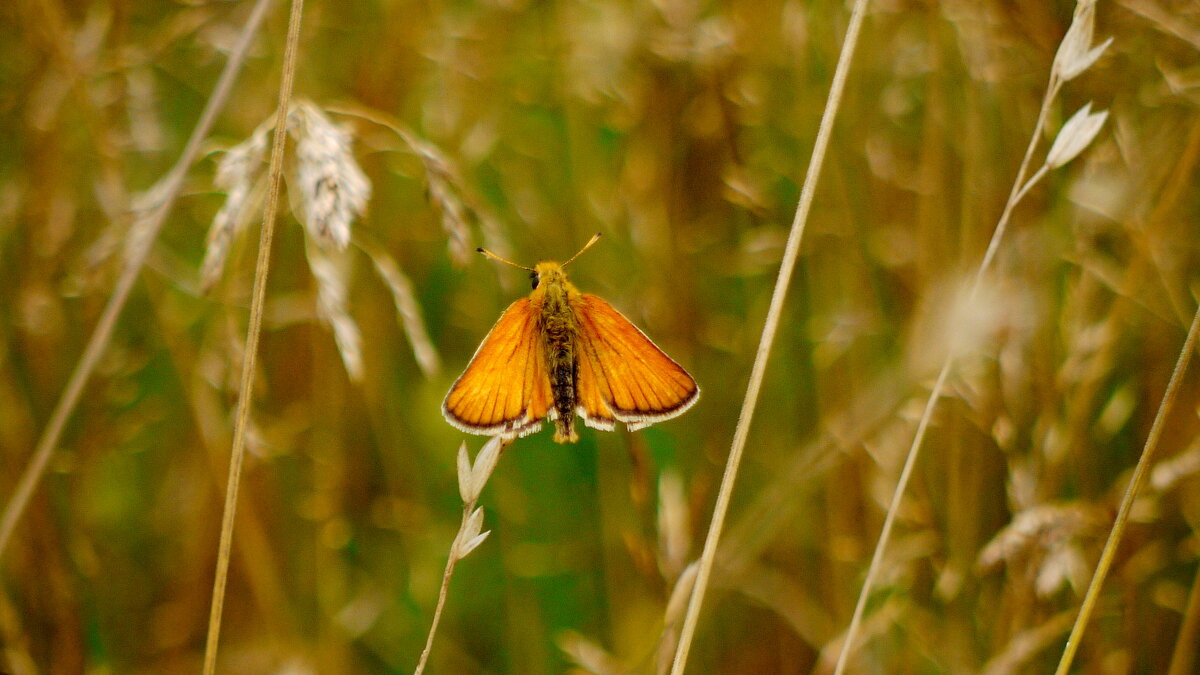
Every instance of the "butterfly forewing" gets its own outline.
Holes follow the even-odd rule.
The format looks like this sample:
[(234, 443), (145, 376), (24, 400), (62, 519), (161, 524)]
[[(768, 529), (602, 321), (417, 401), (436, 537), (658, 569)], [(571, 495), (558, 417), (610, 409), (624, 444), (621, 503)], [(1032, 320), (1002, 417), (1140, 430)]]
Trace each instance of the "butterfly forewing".
[(480, 345), (466, 370), (451, 388), (443, 404), (443, 414), (450, 423), (460, 429), (471, 433), (514, 436), (522, 436), (536, 431), (553, 403), (549, 379), (544, 367), (538, 323), (539, 308), (526, 297), (509, 306)]
[(696, 401), (699, 391), (696, 382), (685, 370), (659, 349), (635, 326), (608, 303), (594, 295), (582, 294), (575, 300), (573, 308), (577, 324), (578, 391), (579, 405), (588, 426), (611, 430), (613, 418), (624, 422), (632, 431), (679, 415)]

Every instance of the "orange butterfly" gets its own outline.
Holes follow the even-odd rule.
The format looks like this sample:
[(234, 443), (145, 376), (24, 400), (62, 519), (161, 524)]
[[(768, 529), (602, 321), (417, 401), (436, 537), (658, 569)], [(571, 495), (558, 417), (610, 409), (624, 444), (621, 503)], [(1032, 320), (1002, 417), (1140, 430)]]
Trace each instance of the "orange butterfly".
[(442, 412), (449, 423), (465, 432), (514, 438), (536, 432), (546, 416), (556, 424), (554, 440), (559, 443), (578, 441), (573, 419), (577, 413), (588, 427), (611, 431), (619, 420), (631, 431), (680, 415), (698, 400), (699, 389), (694, 379), (612, 306), (595, 295), (584, 294), (568, 281), (563, 268), (599, 239), (598, 233), (566, 263), (540, 262), (533, 269), (511, 263), (481, 248), (477, 250), (489, 257), (530, 271), (533, 293), (511, 304), (482, 342), (469, 365), (447, 393)]

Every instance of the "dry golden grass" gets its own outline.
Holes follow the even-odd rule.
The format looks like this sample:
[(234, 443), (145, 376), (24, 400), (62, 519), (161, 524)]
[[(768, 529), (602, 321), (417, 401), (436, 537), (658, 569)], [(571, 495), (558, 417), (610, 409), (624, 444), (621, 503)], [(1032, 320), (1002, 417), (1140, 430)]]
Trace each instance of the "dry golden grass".
[[(705, 396), (685, 417), (633, 434), (587, 432), (575, 447), (555, 447), (544, 432), (507, 447), (478, 500), (490, 536), (455, 565), (427, 672), (656, 672), (669, 669), (796, 202), (849, 16), (845, 2), (501, 2), (476, 3), (306, 3), (294, 91), (347, 139), (352, 157), (290, 140), (246, 442), (217, 667), (218, 672), (412, 672), (426, 642), (451, 544), (464, 523), (454, 449), (463, 439), (437, 412), (444, 391), (505, 304), (524, 291), (517, 272), (467, 255), (477, 245), (520, 260), (563, 257), (599, 229), (607, 239), (573, 264), (576, 283), (608, 298), (697, 376)], [(1049, 103), (1033, 171), (1067, 120), (1086, 103), (1109, 114), (1095, 141), (1071, 162), (1044, 175), (1017, 206), (977, 293), (968, 290), (1015, 181), (1074, 2), (957, 2), (870, 4), (770, 361), (688, 659), (688, 672), (831, 672), (837, 659), (902, 467), (947, 350), (955, 350), (848, 657), (848, 672), (1047, 672), (1055, 669), (1152, 426), (1162, 431), (1074, 660), (1076, 672), (1192, 672), (1200, 627), (1197, 373), (1180, 373), (1174, 406), (1154, 424), (1195, 310), (1200, 10), (1181, 0), (1126, 0), (1097, 4), (1094, 45), (1111, 36), (1112, 46)], [(187, 146), (253, 4), (16, 0), (0, 10), (0, 315), (0, 509), (11, 502), (122, 276), (131, 266), (130, 293), (63, 423), (0, 558), (0, 671), (197, 673), (203, 658), (262, 204), (232, 230), (206, 266), (207, 233), (236, 183), (215, 181), (222, 158), (275, 113), (287, 22), (283, 2), (273, 7), (196, 162)], [(351, 159), (370, 186), (363, 213), (320, 187), (354, 184)], [(345, 235), (327, 219), (332, 247), (312, 249), (321, 204), (351, 218)], [(158, 235), (141, 207), (168, 203)], [(264, 186), (250, 181), (240, 197), (255, 204)], [(173, 202), (151, 187), (181, 180)]]

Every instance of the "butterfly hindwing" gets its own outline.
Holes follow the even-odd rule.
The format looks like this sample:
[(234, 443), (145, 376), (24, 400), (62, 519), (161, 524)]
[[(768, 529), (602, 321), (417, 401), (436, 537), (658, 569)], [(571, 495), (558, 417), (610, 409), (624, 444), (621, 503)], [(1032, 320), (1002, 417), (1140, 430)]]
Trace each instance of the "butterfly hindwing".
[(552, 395), (548, 376), (545, 370), (538, 324), (539, 309), (529, 298), (523, 298), (509, 306), (480, 345), (467, 368), (451, 388), (443, 404), (443, 413), (448, 422), (465, 432), (489, 435), (523, 436), (540, 429), (540, 423), (552, 406)]
[(632, 323), (605, 301), (594, 295), (582, 294), (575, 299), (572, 307), (577, 322), (578, 398), (580, 412), (588, 426), (601, 429), (611, 429), (613, 419), (624, 422), (631, 431), (680, 415), (698, 399), (699, 389), (695, 381), (683, 368), (664, 353)]

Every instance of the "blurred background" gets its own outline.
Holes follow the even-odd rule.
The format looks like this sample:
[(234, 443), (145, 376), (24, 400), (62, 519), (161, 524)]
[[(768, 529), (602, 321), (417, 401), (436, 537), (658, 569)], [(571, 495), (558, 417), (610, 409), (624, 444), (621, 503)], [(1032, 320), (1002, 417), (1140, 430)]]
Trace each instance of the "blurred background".
[[(481, 499), (491, 538), (458, 565), (431, 660), (431, 673), (654, 673), (670, 650), (668, 600), (684, 566), (698, 556), (849, 12), (842, 1), (391, 1), (306, 2), (295, 92), (343, 130), (371, 191), (339, 266), (345, 295), (337, 322), (323, 305), (297, 208), (280, 210), (221, 641), (221, 673), (410, 673), (425, 641), (447, 552), (461, 519), (454, 453), (482, 446), (442, 420), (440, 401), (504, 306), (529, 291), (526, 274), (471, 253), (482, 245), (523, 264), (570, 256), (597, 230), (607, 235), (570, 269), (579, 288), (604, 296), (696, 376), (704, 395), (685, 416), (636, 433), (584, 430), (575, 446), (554, 446), (547, 428), (507, 449)], [(1098, 4), (1097, 37), (1116, 39), (1095, 67), (1063, 88), (1035, 162), (1066, 118), (1088, 101), (1112, 114), (1096, 142), (1076, 161), (1048, 175), (1018, 208), (979, 302), (960, 301), (1004, 205), (1035, 122), (1056, 48), (1072, 19), (1072, 1), (872, 1), (784, 313), (690, 662), (695, 674), (829, 671), (928, 390), (953, 338), (962, 350), (905, 500), (851, 670), (868, 673), (1048, 672), (1056, 661), (1195, 310), (1200, 139), (1200, 9), (1185, 0), (1122, 0)], [(276, 106), (286, 24), (285, 3), (275, 1), (228, 102), (166, 223), (100, 364), (0, 565), (0, 669), (15, 673), (196, 673), (203, 651), (261, 209), (261, 193), (211, 290), (201, 288), (207, 231), (232, 190), (213, 181), (226, 150), (245, 142)], [(252, 7), (240, 1), (12, 0), (0, 9), (0, 495), (6, 503), (114, 285), (138, 198), (174, 164)], [(1077, 662), (1082, 673), (1166, 672), (1185, 616), (1196, 620), (1200, 466), (1197, 375), (1189, 373)]]

